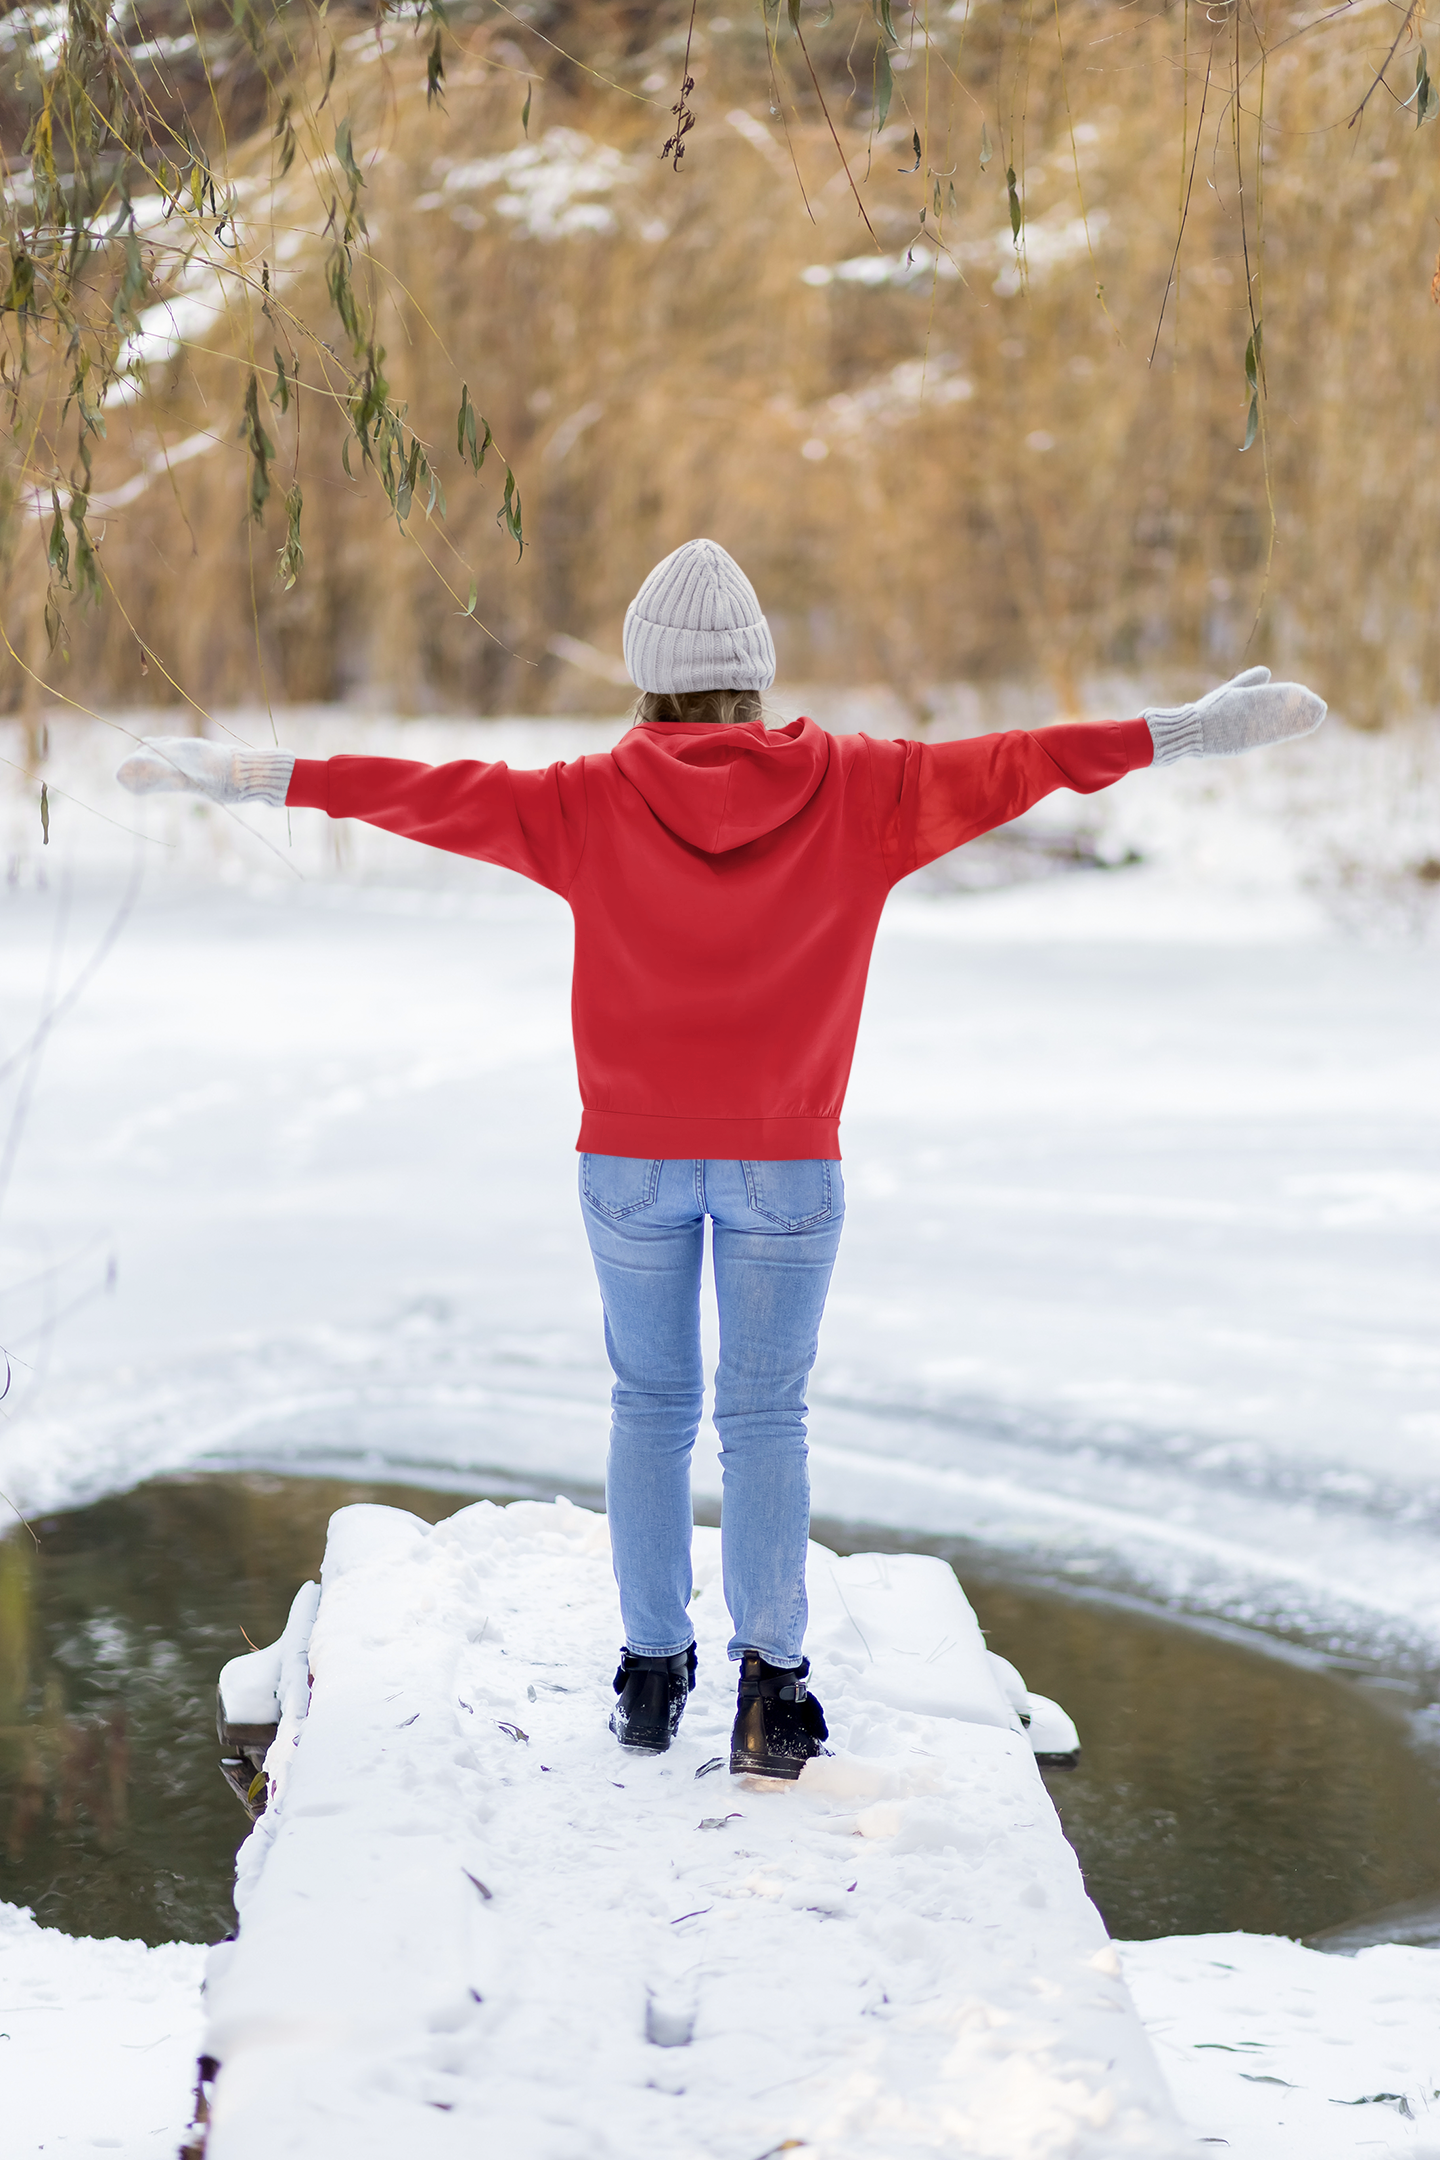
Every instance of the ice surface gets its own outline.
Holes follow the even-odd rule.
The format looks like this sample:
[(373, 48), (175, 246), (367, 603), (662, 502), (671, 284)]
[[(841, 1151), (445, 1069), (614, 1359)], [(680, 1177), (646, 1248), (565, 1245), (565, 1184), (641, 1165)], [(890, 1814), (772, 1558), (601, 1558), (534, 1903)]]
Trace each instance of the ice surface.
[[(315, 2160), (504, 2149), (541, 2155), (757, 2154), (796, 2138), (821, 2157), (963, 2150), (984, 2160), (1178, 2153), (1179, 2133), (1110, 1948), (1022, 1736), (1011, 1731), (974, 1622), (949, 1570), (937, 1561), (810, 1553), (833, 1753), (788, 1787), (728, 1775), (735, 1669), (726, 1659), (718, 1532), (696, 1533), (698, 1681), (675, 1746), (662, 1758), (622, 1753), (604, 1729), (612, 1693), (596, 1649), (620, 1638), (605, 1519), (568, 1505), (482, 1503), (430, 1529), (397, 1509), (349, 1508), (335, 1516), (309, 1658), (315, 1684), (308, 1715), (280, 1733), (270, 1760), (286, 1782), (240, 1855), (238, 1940), (210, 1958), (206, 2050), (222, 2062), (208, 2160), (291, 2154)], [(937, 1673), (938, 1716), (903, 1661), (907, 1640)]]

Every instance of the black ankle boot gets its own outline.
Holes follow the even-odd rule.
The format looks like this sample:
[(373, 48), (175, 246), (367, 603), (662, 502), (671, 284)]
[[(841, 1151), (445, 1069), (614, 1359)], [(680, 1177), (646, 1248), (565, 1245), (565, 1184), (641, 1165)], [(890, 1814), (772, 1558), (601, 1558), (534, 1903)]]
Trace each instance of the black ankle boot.
[(624, 1747), (657, 1752), (666, 1751), (677, 1731), (689, 1693), (695, 1688), (696, 1650), (693, 1642), (687, 1650), (670, 1656), (637, 1655), (624, 1648), (613, 1684), (618, 1700), (609, 1721), (610, 1729)]
[(829, 1736), (821, 1705), (808, 1689), (810, 1666), (807, 1658), (795, 1670), (773, 1666), (755, 1652), (742, 1654), (736, 1718), (732, 1735), (730, 1766), (731, 1774), (751, 1773), (768, 1777), (795, 1780), (810, 1757), (828, 1752), (820, 1744)]

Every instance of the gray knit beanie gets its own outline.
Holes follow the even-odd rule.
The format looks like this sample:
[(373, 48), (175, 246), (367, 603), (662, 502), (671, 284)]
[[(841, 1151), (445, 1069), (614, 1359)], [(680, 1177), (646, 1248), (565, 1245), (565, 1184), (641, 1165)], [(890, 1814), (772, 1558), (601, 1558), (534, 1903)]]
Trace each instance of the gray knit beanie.
[(724, 688), (763, 691), (775, 680), (776, 656), (771, 634), (753, 586), (734, 560), (719, 544), (704, 538), (689, 541), (660, 562), (648, 575), (626, 613), (623, 635), (624, 660), (632, 681), (643, 691), (673, 694)]

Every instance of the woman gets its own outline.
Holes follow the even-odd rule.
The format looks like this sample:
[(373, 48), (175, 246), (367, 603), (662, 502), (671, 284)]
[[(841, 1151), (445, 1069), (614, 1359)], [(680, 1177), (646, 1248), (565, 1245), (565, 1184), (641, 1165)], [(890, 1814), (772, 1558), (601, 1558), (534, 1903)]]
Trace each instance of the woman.
[(875, 931), (888, 890), (905, 875), (1064, 787), (1092, 793), (1140, 766), (1237, 751), (1309, 732), (1325, 717), (1320, 699), (1254, 668), (1198, 702), (1120, 723), (1073, 723), (938, 744), (830, 736), (809, 719), (767, 729), (759, 700), (776, 670), (772, 637), (751, 583), (718, 544), (700, 538), (676, 550), (650, 573), (624, 619), (625, 663), (640, 692), (634, 725), (612, 752), (528, 772), (468, 760), (432, 768), (406, 761), (235, 750), (190, 738), (156, 739), (123, 762), (118, 777), (136, 793), (185, 787), (219, 800), (319, 808), (515, 870), (565, 897), (575, 916), (572, 1022), (584, 1114), (579, 1138), (581, 1206), (600, 1284), (614, 1385), (606, 1500), (625, 1635), (610, 1726), (624, 1747), (668, 1748), (696, 1677), (690, 1598), (690, 1458), (702, 1409), (699, 1294), (705, 1220), (710, 1217), (721, 1342), (713, 1411), (721, 1442), (723, 1579), (740, 1676), (730, 1769), (794, 1779), (827, 1735), (803, 1653), (808, 1502), (804, 1398), (845, 1209), (837, 1133)]

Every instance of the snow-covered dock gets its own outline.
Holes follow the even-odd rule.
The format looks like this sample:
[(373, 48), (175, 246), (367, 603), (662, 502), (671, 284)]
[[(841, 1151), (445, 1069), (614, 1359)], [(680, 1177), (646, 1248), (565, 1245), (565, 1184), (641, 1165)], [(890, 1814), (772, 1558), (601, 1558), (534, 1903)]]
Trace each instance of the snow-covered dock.
[(219, 2064), (206, 2160), (513, 2153), (528, 2157), (714, 2154), (750, 2160), (799, 2145), (819, 2156), (955, 2153), (1031, 2160), (1177, 2152), (1182, 2136), (1110, 1944), (1047, 1797), (1012, 1694), (948, 1568), (934, 1559), (810, 1553), (811, 1651), (835, 1750), (787, 1788), (728, 1774), (733, 1692), (716, 1531), (695, 1533), (700, 1680), (673, 1750), (655, 1759), (622, 1754), (606, 1731), (611, 1650), (621, 1639), (604, 1518), (560, 1503), (470, 1506), (433, 1528), (393, 1508), (347, 1507), (332, 1520), (320, 1598), (298, 1598), (282, 1659), (227, 1668), (227, 1710), (255, 1716), (255, 1681), (279, 1688), (269, 1807), (239, 1856), (239, 1937), (210, 1958), (206, 2050)]

